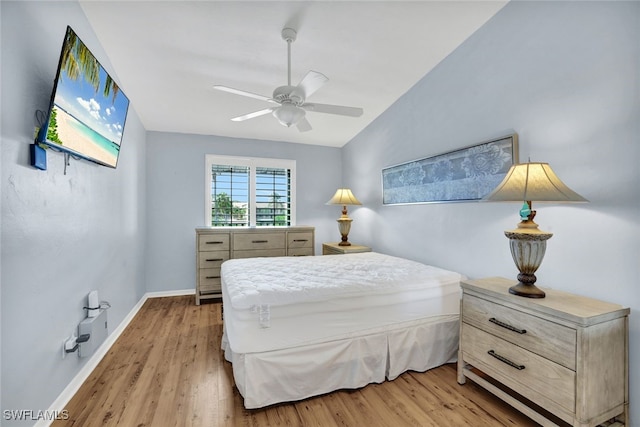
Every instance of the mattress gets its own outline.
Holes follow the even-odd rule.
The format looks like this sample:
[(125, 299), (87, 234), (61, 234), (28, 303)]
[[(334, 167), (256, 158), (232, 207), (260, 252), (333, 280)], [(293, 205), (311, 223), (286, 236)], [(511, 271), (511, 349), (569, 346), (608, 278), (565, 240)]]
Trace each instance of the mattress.
[(233, 363), (234, 379), (248, 409), (280, 402), (296, 400), (342, 388), (355, 388), (392, 378), (409, 369), (422, 371), (456, 360), (461, 274), (409, 260), (373, 252), (343, 255), (236, 259), (225, 261), (221, 269), (224, 316), (224, 329), (222, 343), (226, 359)]
[(459, 313), (460, 281), (462, 276), (458, 273), (409, 260), (373, 252), (315, 257), (290, 257), (235, 259), (224, 262), (221, 269), (223, 301), (225, 314), (225, 333), (231, 349), (237, 353), (268, 351), (338, 339), (353, 333), (422, 318), (455, 316)]

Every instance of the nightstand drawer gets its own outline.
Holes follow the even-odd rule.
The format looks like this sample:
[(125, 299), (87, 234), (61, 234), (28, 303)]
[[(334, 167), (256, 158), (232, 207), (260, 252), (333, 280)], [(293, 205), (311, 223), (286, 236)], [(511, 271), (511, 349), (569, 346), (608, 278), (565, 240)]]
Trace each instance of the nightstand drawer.
[(464, 359), (518, 393), (531, 400), (541, 402), (546, 401), (560, 406), (570, 412), (575, 412), (575, 372), (502, 339), (467, 324), (463, 323), (462, 328), (462, 335)]
[(463, 300), (463, 321), (478, 328), (497, 336), (573, 370), (576, 370), (576, 330), (523, 312), (512, 309), (478, 297), (467, 295)]

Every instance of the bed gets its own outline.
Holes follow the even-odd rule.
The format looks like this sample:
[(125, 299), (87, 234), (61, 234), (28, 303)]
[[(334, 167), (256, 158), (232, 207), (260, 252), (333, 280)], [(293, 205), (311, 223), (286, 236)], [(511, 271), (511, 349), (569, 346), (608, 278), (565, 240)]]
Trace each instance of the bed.
[(371, 383), (394, 379), (407, 370), (423, 371), (457, 360), (458, 324), (461, 274), (409, 260), (373, 252), (343, 255), (236, 259), (225, 261), (221, 268), (224, 323), (222, 346), (226, 359), (232, 363), (235, 383), (248, 409), (258, 408), (282, 402), (295, 401), (345, 388), (359, 388)]

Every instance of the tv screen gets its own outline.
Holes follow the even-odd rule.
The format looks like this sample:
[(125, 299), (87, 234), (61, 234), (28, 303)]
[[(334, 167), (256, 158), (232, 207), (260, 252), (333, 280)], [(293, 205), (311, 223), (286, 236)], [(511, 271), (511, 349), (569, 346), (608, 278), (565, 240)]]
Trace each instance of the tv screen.
[(46, 121), (39, 130), (36, 139), (36, 143), (45, 144), (78, 157), (86, 159), (113, 168), (117, 165), (129, 103), (128, 99), (116, 83), (71, 28), (67, 26)]

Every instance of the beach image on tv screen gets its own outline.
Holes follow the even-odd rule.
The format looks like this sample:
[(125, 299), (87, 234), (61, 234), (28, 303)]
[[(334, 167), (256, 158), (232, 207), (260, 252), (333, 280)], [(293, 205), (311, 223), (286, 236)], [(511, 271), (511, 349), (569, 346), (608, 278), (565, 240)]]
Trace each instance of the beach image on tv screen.
[(49, 120), (47, 139), (83, 156), (114, 168), (117, 163), (129, 101), (116, 84), (73, 31), (69, 27), (63, 46), (58, 81)]

